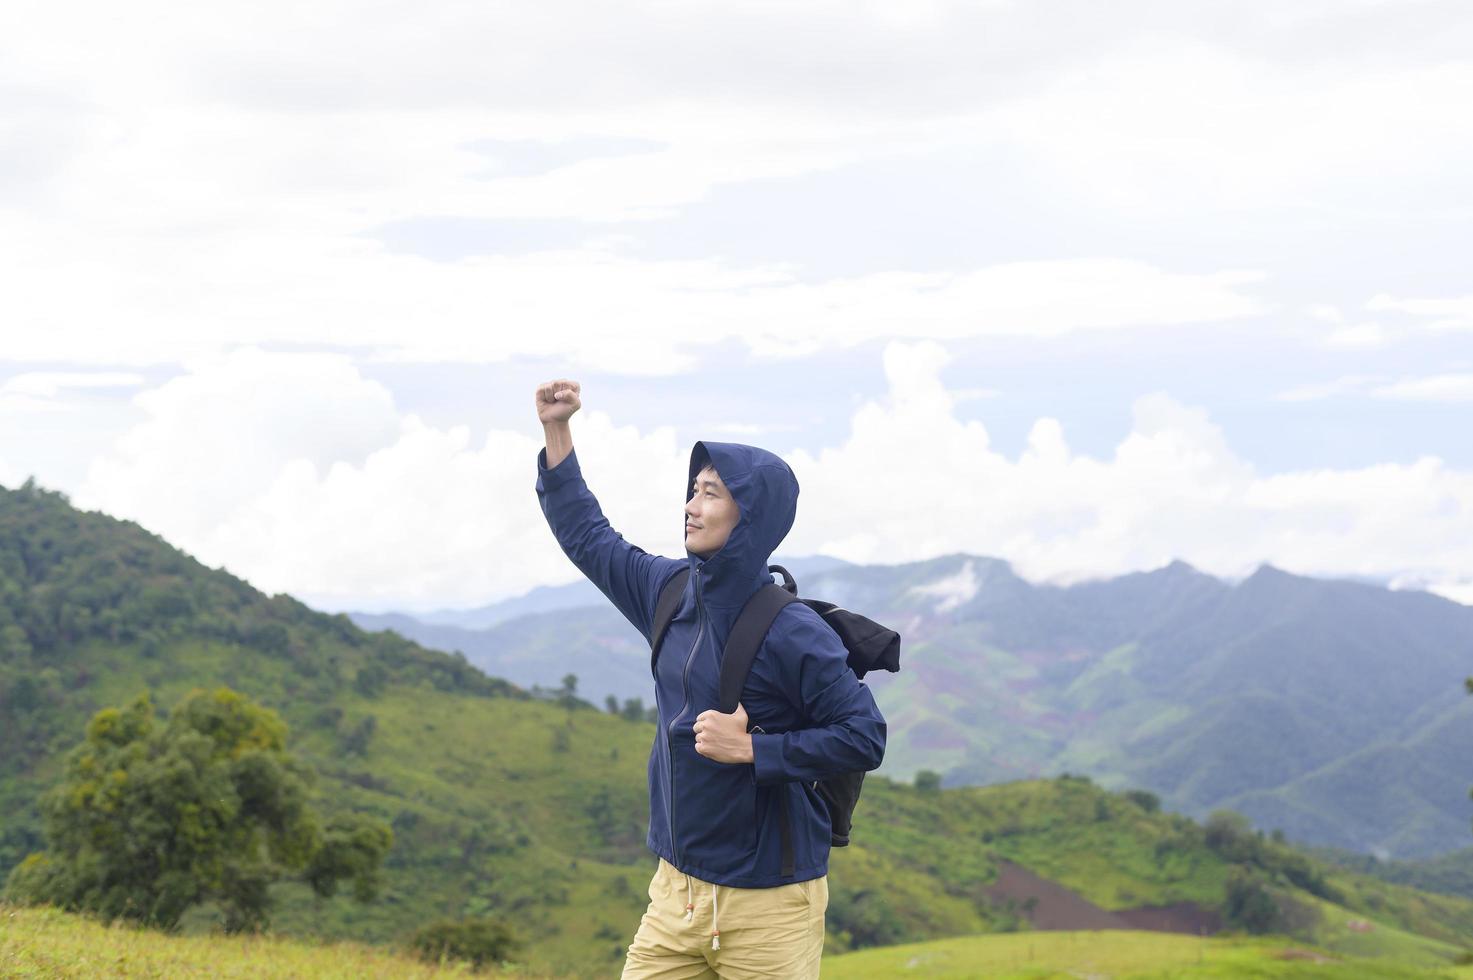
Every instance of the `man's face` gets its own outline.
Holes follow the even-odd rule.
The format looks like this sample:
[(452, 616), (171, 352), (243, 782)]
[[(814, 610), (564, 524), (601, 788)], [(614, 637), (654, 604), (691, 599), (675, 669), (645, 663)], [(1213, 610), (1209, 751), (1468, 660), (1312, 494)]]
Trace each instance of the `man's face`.
[(698, 474), (694, 483), (694, 494), (685, 506), (686, 521), (685, 542), (688, 551), (708, 559), (718, 552), (725, 544), (740, 515), (739, 507), (713, 467), (707, 466)]

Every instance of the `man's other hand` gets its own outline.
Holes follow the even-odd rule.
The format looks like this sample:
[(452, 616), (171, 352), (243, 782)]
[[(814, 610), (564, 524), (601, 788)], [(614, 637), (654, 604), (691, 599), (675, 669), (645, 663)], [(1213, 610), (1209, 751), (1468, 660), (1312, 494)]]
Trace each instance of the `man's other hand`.
[(739, 704), (734, 713), (727, 714), (712, 710), (704, 711), (698, 715), (693, 727), (697, 752), (714, 761), (733, 764), (750, 763), (754, 760), (751, 736), (748, 731), (749, 719), (744, 707)]

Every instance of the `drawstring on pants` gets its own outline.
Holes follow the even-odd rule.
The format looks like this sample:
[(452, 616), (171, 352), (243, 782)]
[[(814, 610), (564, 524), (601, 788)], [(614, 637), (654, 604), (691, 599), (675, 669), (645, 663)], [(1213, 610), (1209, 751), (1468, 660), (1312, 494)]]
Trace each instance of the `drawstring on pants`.
[[(717, 887), (713, 882), (712, 886), (712, 907), (713, 917), (712, 950), (720, 950), (718, 915)], [(687, 900), (684, 919), (688, 922), (693, 922), (694, 908), (692, 891), (693, 887), (690, 875), (684, 874), (687, 890)]]
[(712, 888), (713, 923), (712, 944), (712, 950), (720, 950), (717, 901), (717, 887), (713, 882)]

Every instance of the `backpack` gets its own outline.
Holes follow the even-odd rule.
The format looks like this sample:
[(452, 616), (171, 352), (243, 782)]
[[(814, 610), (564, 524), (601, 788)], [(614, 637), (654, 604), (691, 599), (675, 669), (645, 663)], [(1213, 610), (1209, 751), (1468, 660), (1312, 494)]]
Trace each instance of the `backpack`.
[[(758, 650), (778, 613), (791, 602), (801, 602), (813, 609), (837, 633), (848, 652), (847, 664), (859, 679), (872, 669), (899, 670), (899, 634), (869, 619), (828, 602), (798, 597), (796, 582), (784, 567), (772, 564), (768, 572), (782, 575), (783, 584), (770, 583), (751, 595), (734, 623), (723, 649), (719, 682), (719, 711), (730, 714), (736, 710), (747, 675)], [(831, 847), (848, 846), (853, 813), (861, 791), (864, 771), (838, 773), (803, 785), (805, 791), (817, 795), (825, 804), (831, 823)], [(677, 571), (662, 589), (657, 602), (651, 633), (651, 665), (654, 672), (661, 642), (678, 607), (690, 573), (688, 567)], [(795, 872), (786, 794), (781, 795), (782, 875), (789, 876)]]

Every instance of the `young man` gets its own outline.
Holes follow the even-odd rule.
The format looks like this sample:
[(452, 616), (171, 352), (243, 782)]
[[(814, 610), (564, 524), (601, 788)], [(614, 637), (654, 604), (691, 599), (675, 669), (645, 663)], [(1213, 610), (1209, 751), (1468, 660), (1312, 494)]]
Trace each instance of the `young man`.
[(846, 648), (815, 612), (798, 602), (780, 611), (753, 662), (735, 713), (717, 711), (720, 656), (729, 632), (747, 599), (769, 581), (768, 558), (793, 525), (799, 486), (789, 466), (771, 452), (735, 444), (697, 442), (691, 456), (684, 517), (687, 557), (681, 561), (648, 554), (613, 531), (581, 476), (568, 421), (581, 405), (580, 386), (562, 379), (538, 386), (535, 402), (547, 443), (538, 460), (537, 494), (544, 513), (563, 551), (648, 640), (660, 590), (681, 567), (691, 572), (656, 661), (655, 690), (659, 720), (648, 764), (650, 815), (647, 844), (659, 858), (647, 908), (626, 958), (624, 980), (658, 978), (817, 978), (822, 950), (830, 832), (828, 813), (811, 784), (830, 773), (875, 769), (883, 757), (886, 727), (870, 693), (846, 665)]

